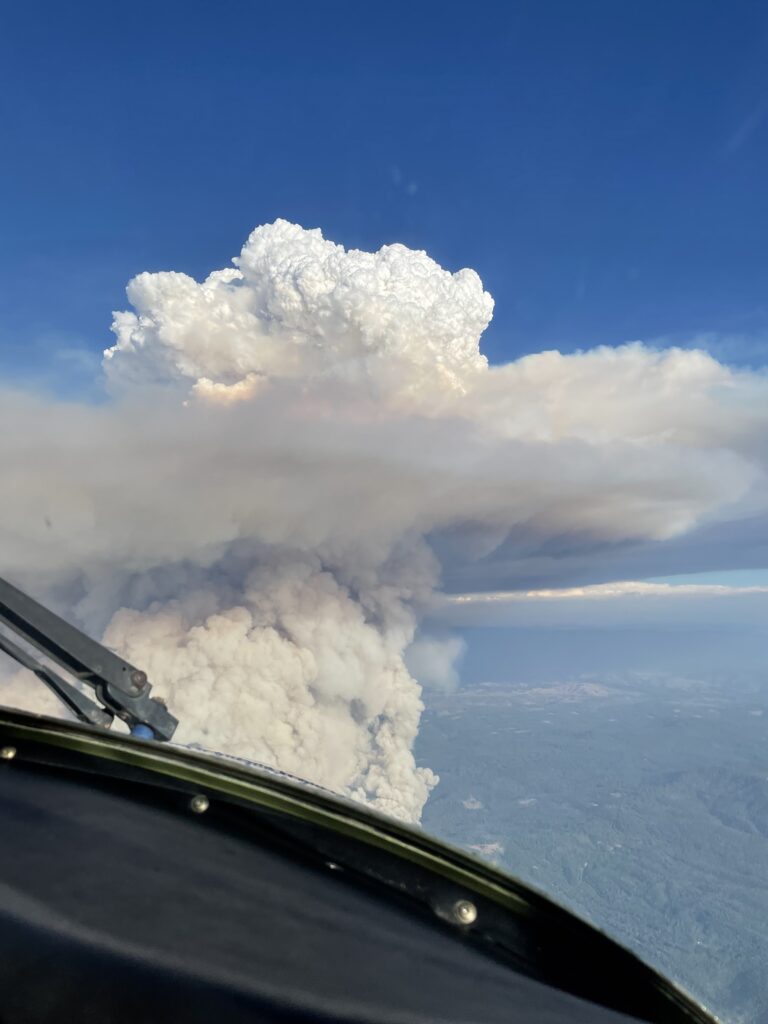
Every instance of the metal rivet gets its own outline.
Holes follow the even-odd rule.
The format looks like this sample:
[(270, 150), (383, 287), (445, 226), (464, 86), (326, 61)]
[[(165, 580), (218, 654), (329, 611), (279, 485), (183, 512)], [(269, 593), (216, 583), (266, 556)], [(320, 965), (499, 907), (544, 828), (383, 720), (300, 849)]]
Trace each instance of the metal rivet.
[(4, 746), (0, 751), (0, 758), (4, 760), (11, 760), (15, 757), (17, 753), (17, 749), (12, 746)]
[(477, 908), (474, 903), (468, 900), (459, 900), (454, 904), (453, 911), (455, 919), (461, 924), (466, 925), (471, 925), (476, 921), (478, 914)]
[(197, 814), (203, 814), (209, 807), (209, 799), (204, 795), (200, 794), (193, 797), (190, 802), (190, 809)]

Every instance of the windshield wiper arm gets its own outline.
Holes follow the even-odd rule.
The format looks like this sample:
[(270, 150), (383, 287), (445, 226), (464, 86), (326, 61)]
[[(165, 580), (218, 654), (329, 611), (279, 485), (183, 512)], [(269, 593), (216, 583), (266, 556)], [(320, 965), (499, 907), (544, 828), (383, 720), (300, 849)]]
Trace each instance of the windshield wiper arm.
[(66, 704), (79, 720), (106, 728), (112, 726), (113, 714), (101, 708), (70, 683), (39, 661), (35, 657), (2, 634), (0, 634), (0, 649), (36, 675)]
[(77, 689), (0, 632), (0, 649), (37, 675), (45, 684), (51, 688), (80, 720), (109, 728), (115, 715), (125, 721), (136, 735), (163, 740), (171, 739), (178, 723), (161, 700), (150, 696), (152, 687), (144, 673), (0, 577), (0, 625), (10, 630), (68, 671), (73, 677), (93, 688), (101, 709)]

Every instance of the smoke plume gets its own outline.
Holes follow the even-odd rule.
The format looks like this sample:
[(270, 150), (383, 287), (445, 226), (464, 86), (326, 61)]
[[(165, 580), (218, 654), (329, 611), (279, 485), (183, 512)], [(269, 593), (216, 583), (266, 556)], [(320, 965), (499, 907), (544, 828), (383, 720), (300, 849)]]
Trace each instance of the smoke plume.
[(630, 540), (665, 540), (742, 506), (762, 507), (768, 392), (766, 378), (730, 370), (702, 352), (628, 345), (566, 356), (550, 351), (491, 367), (479, 350), (494, 305), (474, 271), (446, 272), (423, 253), (392, 244), (373, 254), (348, 250), (281, 220), (254, 230), (233, 266), (213, 273), (201, 283), (181, 273), (142, 273), (127, 286), (132, 311), (114, 314), (115, 343), (103, 355), (108, 398), (97, 406), (4, 390), (0, 410), (0, 467), (5, 485), (0, 530), (1, 572), (49, 598), (147, 672), (181, 721), (178, 737), (295, 772), (404, 819), (417, 821), (436, 777), (415, 763), (412, 751), (422, 709), (421, 683), (452, 686), (461, 645), (447, 637), (417, 636), (418, 623), (452, 557), (489, 565), (511, 536), (525, 551), (594, 550)]

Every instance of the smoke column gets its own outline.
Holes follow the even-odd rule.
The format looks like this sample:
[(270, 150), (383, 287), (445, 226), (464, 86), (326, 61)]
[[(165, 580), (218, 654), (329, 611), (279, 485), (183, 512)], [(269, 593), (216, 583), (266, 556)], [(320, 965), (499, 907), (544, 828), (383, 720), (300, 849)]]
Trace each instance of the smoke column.
[[(281, 221), (255, 229), (232, 266), (199, 282), (181, 273), (142, 273), (127, 286), (131, 310), (113, 315), (114, 345), (103, 354), (108, 400), (92, 406), (6, 389), (0, 395), (0, 468), (5, 486), (0, 523), (1, 572), (49, 598), (147, 672), (181, 722), (177, 738), (278, 766), (409, 821), (417, 821), (436, 777), (415, 763), (412, 751), (423, 707), (420, 683), (452, 686), (460, 642), (417, 635), (420, 614), (431, 602), (451, 551), (489, 566), (511, 536), (522, 551), (543, 550), (553, 543), (592, 550), (629, 540), (664, 541), (743, 502), (762, 507), (768, 388), (765, 377), (731, 370), (700, 351), (656, 350), (637, 344), (570, 355), (548, 352), (490, 367), (479, 348), (494, 305), (472, 269), (449, 274), (423, 253), (392, 244), (373, 254), (346, 250), (312, 231)], [(18, 677), (0, 699), (30, 705), (46, 699)]]

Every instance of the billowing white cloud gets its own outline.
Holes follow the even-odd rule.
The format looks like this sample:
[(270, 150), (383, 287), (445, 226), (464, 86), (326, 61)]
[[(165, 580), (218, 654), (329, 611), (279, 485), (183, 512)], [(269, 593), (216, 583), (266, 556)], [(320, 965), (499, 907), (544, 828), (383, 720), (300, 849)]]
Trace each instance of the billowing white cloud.
[(421, 711), (420, 683), (452, 682), (457, 643), (421, 639), (406, 658), (420, 617), (452, 560), (474, 560), (489, 580), (503, 560), (555, 561), (574, 551), (588, 552), (595, 565), (617, 543), (671, 539), (697, 524), (765, 510), (764, 461), (768, 431), (768, 379), (733, 371), (700, 351), (652, 350), (638, 344), (574, 354), (540, 353), (501, 367), (488, 366), (479, 345), (494, 305), (473, 270), (449, 274), (425, 255), (395, 244), (372, 254), (344, 250), (314, 232), (281, 221), (254, 230), (234, 265), (199, 282), (177, 273), (141, 274), (127, 288), (133, 311), (114, 314), (115, 344), (104, 355), (110, 399), (96, 407), (5, 391), (0, 402), (0, 470), (4, 482), (0, 550), (3, 573), (50, 596), (148, 671), (182, 721), (180, 736), (303, 774), (409, 820), (416, 820), (435, 778), (415, 765), (411, 750)]
[(397, 244), (384, 247), (375, 254), (349, 250), (324, 239), (321, 233), (281, 221), (254, 229), (233, 268), (214, 272), (202, 284), (181, 273), (140, 274), (128, 285), (128, 297), (136, 312), (115, 313), (113, 328), (117, 342), (105, 355), (105, 370), (114, 387), (143, 383), (186, 381), (197, 386), (202, 381), (223, 388), (262, 378), (306, 379), (326, 375), (374, 390), (411, 392), (427, 380), (439, 387), (462, 388), (464, 381), (487, 366), (477, 341), (492, 317), (493, 301), (474, 271), (466, 269), (451, 275), (424, 254)]
[(416, 817), (436, 779), (430, 771), (416, 768), (411, 752), (422, 709), (419, 690), (405, 668), (401, 654), (413, 633), (412, 617), (397, 594), (387, 595), (395, 610), (392, 617), (383, 601), (369, 618), (362, 603), (314, 558), (285, 556), (271, 561), (265, 557), (240, 585), (237, 603), (233, 603), (230, 580), (219, 589), (210, 581), (204, 590), (182, 590), (184, 597), (139, 611), (123, 609), (113, 617), (104, 640), (143, 666), (183, 721), (177, 738), (267, 762), (363, 800), (373, 800), (379, 809), (404, 817)]

